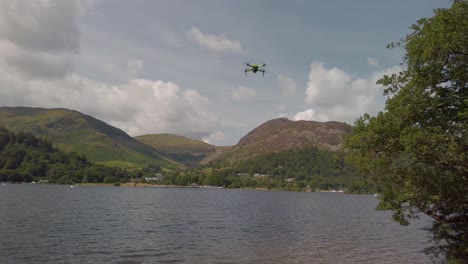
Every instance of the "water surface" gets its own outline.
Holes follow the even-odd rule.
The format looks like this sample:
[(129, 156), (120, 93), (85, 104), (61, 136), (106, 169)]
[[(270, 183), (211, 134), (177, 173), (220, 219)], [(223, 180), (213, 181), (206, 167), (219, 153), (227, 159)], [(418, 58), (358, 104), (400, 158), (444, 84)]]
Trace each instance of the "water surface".
[(421, 228), (428, 224), (428, 219), (419, 220), (406, 228), (391, 221), (389, 213), (373, 210), (377, 203), (376, 197), (368, 195), (348, 195), (340, 193), (315, 193), (214, 189), (103, 187), (75, 187), (52, 185), (22, 185), (8, 184), (0, 187), (0, 263), (198, 263), (394, 263), (427, 263), (431, 261), (422, 251), (426, 246), (427, 235)]

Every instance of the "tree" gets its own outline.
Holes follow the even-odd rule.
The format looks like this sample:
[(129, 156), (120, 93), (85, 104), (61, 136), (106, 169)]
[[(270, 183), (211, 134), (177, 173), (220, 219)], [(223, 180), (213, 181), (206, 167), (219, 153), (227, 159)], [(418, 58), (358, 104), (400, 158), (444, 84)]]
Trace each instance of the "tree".
[(464, 1), (456, 1), (450, 8), (434, 10), (434, 17), (421, 19), (411, 27), (412, 32), (399, 42), (390, 44), (389, 48), (403, 47), (406, 52), (402, 62), (408, 67), (397, 74), (384, 77), (377, 82), (385, 86), (384, 95), (388, 96), (384, 110), (374, 118), (366, 114), (355, 122), (352, 134), (344, 141), (349, 153), (347, 161), (354, 165), (369, 179), (373, 180), (381, 189), (381, 194), (378, 209), (392, 211), (394, 219), (405, 226), (421, 212), (433, 218), (432, 232), (434, 245), (427, 251), (436, 255), (444, 254), (446, 261), (468, 263), (468, 88), (467, 84), (468, 74), (468, 4)]

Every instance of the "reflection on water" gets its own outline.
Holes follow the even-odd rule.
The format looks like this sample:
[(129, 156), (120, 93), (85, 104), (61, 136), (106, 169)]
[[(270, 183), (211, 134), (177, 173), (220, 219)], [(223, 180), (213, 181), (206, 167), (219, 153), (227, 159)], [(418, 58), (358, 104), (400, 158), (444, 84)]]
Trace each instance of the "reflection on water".
[(0, 187), (0, 263), (227, 263), (428, 263), (431, 259), (421, 252), (426, 246), (427, 235), (421, 229), (429, 220), (420, 220), (406, 228), (390, 220), (389, 213), (375, 211), (376, 197), (369, 195), (348, 195), (340, 193), (313, 193), (211, 189), (96, 187), (40, 185), (18, 185), (8, 184)]

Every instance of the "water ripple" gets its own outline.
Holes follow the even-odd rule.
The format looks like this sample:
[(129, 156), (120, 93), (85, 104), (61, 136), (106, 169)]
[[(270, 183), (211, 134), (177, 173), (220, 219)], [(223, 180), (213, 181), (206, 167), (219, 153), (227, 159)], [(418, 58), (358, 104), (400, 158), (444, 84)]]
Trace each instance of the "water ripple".
[(427, 263), (431, 260), (421, 252), (426, 245), (427, 235), (419, 229), (429, 221), (422, 219), (414, 225), (403, 227), (391, 221), (388, 213), (374, 211), (377, 201), (374, 196), (323, 193), (273, 192), (236, 190), (102, 187), (83, 187), (71, 189), (64, 186), (42, 185), (7, 185), (0, 193), (0, 217), (0, 263), (117, 263), (121, 264), (146, 263), (214, 263), (225, 264), (260, 263)]

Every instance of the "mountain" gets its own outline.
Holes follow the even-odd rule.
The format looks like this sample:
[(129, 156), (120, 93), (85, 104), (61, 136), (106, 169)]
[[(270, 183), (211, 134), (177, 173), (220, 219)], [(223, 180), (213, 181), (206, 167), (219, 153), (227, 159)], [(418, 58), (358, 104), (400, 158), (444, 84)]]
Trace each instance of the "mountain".
[(172, 159), (191, 167), (198, 165), (200, 161), (207, 157), (211, 153), (215, 152), (218, 147), (211, 145), (199, 140), (195, 140), (172, 134), (150, 134), (135, 137), (138, 141), (151, 146)]
[(156, 163), (160, 165), (171, 166), (171, 161), (160, 152), (152, 147), (145, 144), (133, 138), (121, 130), (95, 118), (76, 111), (61, 108), (51, 109), (24, 107), (0, 107), (0, 125), (12, 131), (26, 131), (31, 133), (36, 136), (44, 138), (53, 142), (54, 146), (66, 151), (72, 151), (85, 156), (91, 161), (105, 164), (130, 168), (143, 166)]
[(343, 136), (350, 131), (350, 126), (340, 122), (292, 121), (285, 118), (273, 119), (262, 124), (247, 134), (235, 146), (214, 146), (201, 141), (171, 134), (158, 134), (138, 136), (133, 138), (121, 130), (95, 118), (76, 111), (61, 108), (51, 109), (24, 107), (0, 107), (0, 125), (12, 131), (25, 131), (52, 141), (55, 146), (67, 151), (73, 151), (87, 157), (89, 161), (124, 167), (142, 167), (152, 163), (168, 166), (188, 167), (219, 161), (224, 161), (229, 163), (248, 159), (270, 153), (278, 153), (310, 146), (317, 147), (322, 150), (335, 151), (341, 148)]
[(204, 159), (200, 164), (207, 164), (211, 162), (220, 161), (233, 162), (241, 160), (245, 160), (256, 156), (268, 153), (273, 153), (310, 146), (314, 146), (322, 150), (335, 151), (339, 150), (342, 146), (343, 136), (350, 132), (350, 126), (345, 123), (333, 121), (326, 122), (306, 121), (292, 121), (285, 118), (279, 118), (265, 122), (250, 132), (245, 136), (234, 146), (218, 148)]

